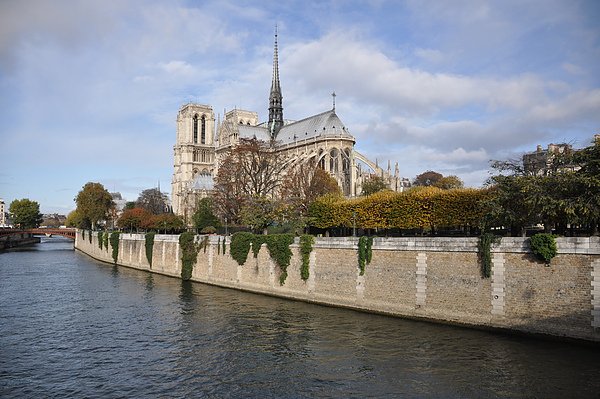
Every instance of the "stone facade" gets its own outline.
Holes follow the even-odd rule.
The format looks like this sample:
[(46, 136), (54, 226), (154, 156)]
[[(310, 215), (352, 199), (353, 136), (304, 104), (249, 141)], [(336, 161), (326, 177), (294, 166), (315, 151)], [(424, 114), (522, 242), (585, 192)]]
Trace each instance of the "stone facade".
[[(251, 251), (246, 262), (242, 267), (229, 255), (229, 237), (209, 236), (206, 250), (200, 250), (192, 275), (192, 281), (310, 302), (396, 316), (459, 324), (482, 328), (502, 329), (600, 342), (600, 238), (558, 238), (559, 252), (549, 266), (533, 258), (524, 238), (505, 238), (493, 251), (492, 278), (481, 278), (475, 238), (374, 238), (372, 263), (366, 266), (364, 277), (360, 276), (357, 264), (357, 238), (317, 238), (310, 256), (308, 281), (300, 279), (301, 259), (298, 242), (291, 246), (293, 255), (285, 284), (279, 285), (279, 269), (270, 258), (268, 250), (264, 245), (255, 259)], [(178, 236), (155, 235), (152, 267), (147, 263), (143, 235), (121, 234), (118, 264), (180, 278), (181, 269)], [(111, 250), (99, 249), (95, 232), (91, 242), (78, 230), (76, 248), (99, 260), (112, 263)], [(227, 254), (222, 253), (222, 239), (227, 241)]]
[(224, 113), (223, 120), (219, 117), (216, 123), (212, 106), (192, 103), (183, 105), (178, 112), (176, 142), (174, 149), (174, 169), (172, 181), (172, 197), (173, 211), (187, 219), (193, 212), (198, 199), (210, 195), (221, 160), (241, 139), (256, 139), (271, 143), (273, 150), (282, 154), (288, 170), (300, 164), (319, 166), (335, 178), (344, 194), (350, 197), (361, 194), (363, 181), (374, 175), (381, 177), (392, 191), (401, 191), (410, 184), (409, 179), (401, 178), (397, 162), (393, 171), (389, 162), (385, 170), (354, 149), (355, 139), (336, 113), (334, 100), (333, 109), (296, 121), (284, 120), (276, 41), (275, 48), (269, 111), (269, 120), (259, 124), (258, 112), (236, 109)]
[(4, 200), (0, 198), (0, 227), (5, 227), (6, 225), (5, 204)]

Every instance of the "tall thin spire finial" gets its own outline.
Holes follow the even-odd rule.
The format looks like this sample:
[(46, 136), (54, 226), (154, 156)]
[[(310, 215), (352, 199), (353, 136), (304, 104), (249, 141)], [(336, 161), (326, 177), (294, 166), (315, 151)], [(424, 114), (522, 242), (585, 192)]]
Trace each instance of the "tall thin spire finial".
[(336, 106), (335, 102), (336, 94), (334, 90), (331, 95), (332, 95), (333, 103), (333, 111), (335, 111), (335, 106)]
[(283, 116), (282, 95), (279, 75), (278, 60), (278, 32), (277, 25), (275, 25), (274, 49), (273, 62), (273, 71), (272, 82), (269, 100), (269, 116), (268, 125), (270, 128), (271, 138), (274, 139), (284, 123)]

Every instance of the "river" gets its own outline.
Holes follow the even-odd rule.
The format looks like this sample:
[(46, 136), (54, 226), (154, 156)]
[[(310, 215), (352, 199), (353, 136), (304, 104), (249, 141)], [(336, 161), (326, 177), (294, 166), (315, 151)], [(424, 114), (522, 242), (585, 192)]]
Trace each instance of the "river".
[(42, 244), (0, 253), (0, 397), (115, 398), (128, 397), (197, 398), (364, 398), (533, 398), (600, 397), (600, 348), (561, 342), (554, 342), (387, 317), (278, 299), (200, 284), (101, 263), (73, 250), (72, 241), (60, 238), (42, 238)]

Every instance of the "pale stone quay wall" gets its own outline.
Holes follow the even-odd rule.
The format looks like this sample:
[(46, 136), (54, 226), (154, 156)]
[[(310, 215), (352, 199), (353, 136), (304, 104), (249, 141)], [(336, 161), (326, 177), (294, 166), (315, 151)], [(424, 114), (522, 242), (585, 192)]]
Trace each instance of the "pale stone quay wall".
[[(209, 236), (209, 246), (199, 252), (192, 276), (193, 281), (298, 300), (371, 312), (482, 328), (505, 329), (519, 332), (548, 335), (600, 342), (600, 241), (599, 237), (583, 238), (557, 238), (559, 253), (548, 266), (534, 258), (524, 238), (504, 238), (493, 250), (492, 277), (485, 279), (481, 277), (477, 251), (477, 238), (374, 238), (372, 263), (366, 266), (364, 277), (358, 275), (357, 238), (316, 238), (310, 258), (310, 278), (304, 282), (300, 277), (301, 258), (297, 239), (291, 247), (293, 255), (285, 284), (279, 285), (279, 268), (271, 259), (265, 244), (255, 259), (251, 250), (246, 263), (241, 267), (229, 254), (229, 239), (227, 239), (227, 254), (219, 253), (217, 247), (224, 237)], [(180, 278), (181, 266), (178, 236), (156, 235), (153, 251), (153, 264), (151, 268), (146, 258), (144, 234), (121, 234), (117, 264)], [(75, 248), (99, 260), (112, 263), (112, 249), (99, 249), (95, 232), (91, 242), (78, 231)]]

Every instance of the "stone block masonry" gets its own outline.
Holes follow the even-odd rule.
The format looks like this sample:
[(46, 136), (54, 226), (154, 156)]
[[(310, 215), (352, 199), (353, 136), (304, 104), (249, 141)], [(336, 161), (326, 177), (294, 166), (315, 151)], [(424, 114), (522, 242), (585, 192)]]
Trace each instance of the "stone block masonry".
[[(577, 339), (600, 343), (600, 238), (557, 238), (558, 254), (548, 265), (535, 259), (529, 251), (528, 240), (521, 238), (506, 238), (493, 247), (491, 278), (481, 278), (477, 249), (477, 238), (374, 238), (372, 262), (367, 265), (363, 276), (358, 275), (358, 238), (316, 238), (309, 261), (309, 277), (306, 282), (300, 278), (301, 260), (298, 239), (291, 247), (293, 254), (284, 286), (279, 284), (280, 270), (270, 257), (267, 247), (263, 245), (256, 259), (250, 251), (246, 263), (241, 266), (218, 246), (225, 240), (229, 250), (229, 237), (209, 236), (209, 248), (200, 251), (192, 275), (193, 281), (285, 298), (382, 314), (483, 328), (499, 329)], [(155, 235), (152, 267), (148, 264), (144, 249), (144, 235), (120, 234), (118, 264), (125, 266), (180, 278), (181, 264), (178, 236)], [(112, 264), (111, 250), (100, 249), (97, 244), (97, 235), (92, 233), (92, 243), (78, 231), (75, 245), (77, 249), (99, 260)]]

